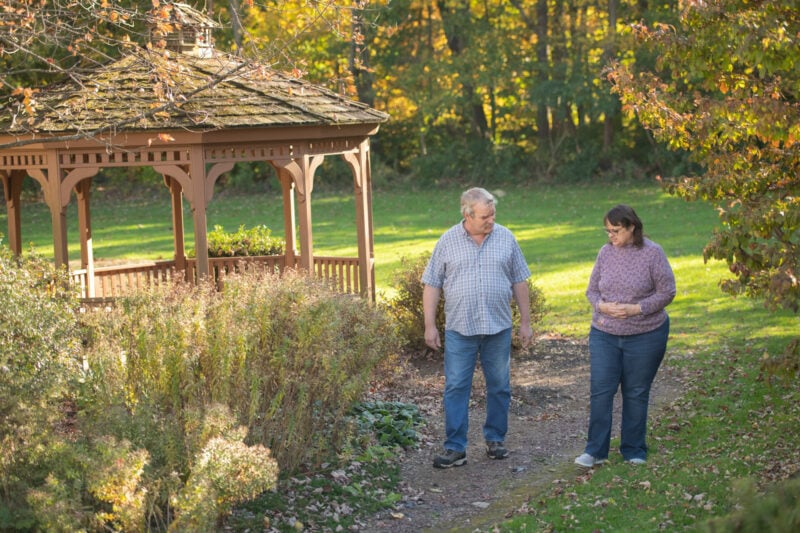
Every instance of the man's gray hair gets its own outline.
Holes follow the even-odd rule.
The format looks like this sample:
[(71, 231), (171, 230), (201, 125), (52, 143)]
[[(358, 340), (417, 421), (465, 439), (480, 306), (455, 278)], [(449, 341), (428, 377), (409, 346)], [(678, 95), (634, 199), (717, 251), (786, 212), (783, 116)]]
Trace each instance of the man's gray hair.
[(474, 206), (480, 203), (489, 206), (496, 205), (496, 199), (491, 193), (484, 189), (479, 187), (474, 187), (461, 194), (461, 212), (464, 217), (469, 216), (474, 216)]

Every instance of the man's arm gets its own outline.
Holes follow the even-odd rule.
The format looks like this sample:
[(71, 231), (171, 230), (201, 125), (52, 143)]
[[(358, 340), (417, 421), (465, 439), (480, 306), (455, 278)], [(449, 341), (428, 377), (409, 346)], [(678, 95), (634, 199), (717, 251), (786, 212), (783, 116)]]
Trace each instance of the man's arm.
[(529, 288), (526, 280), (512, 285), (512, 290), (514, 298), (518, 306), (520, 317), (519, 336), (522, 343), (522, 347), (526, 348), (532, 340), (533, 334), (531, 326)]
[(423, 309), (425, 326), (425, 330), (424, 334), (426, 345), (433, 349), (437, 350), (441, 348), (441, 341), (440, 334), (436, 325), (436, 320), (437, 310), (441, 294), (441, 289), (425, 284), (423, 291)]

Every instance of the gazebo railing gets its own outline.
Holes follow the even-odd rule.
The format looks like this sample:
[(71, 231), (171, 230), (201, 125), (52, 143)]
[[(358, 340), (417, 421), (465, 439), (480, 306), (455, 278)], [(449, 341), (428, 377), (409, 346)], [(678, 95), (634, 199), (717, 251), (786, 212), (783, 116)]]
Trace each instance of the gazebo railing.
[(341, 292), (355, 294), (359, 294), (361, 290), (359, 272), (359, 262), (358, 258), (325, 257), (314, 256), (314, 273), (317, 278), (323, 279), (329, 281), (335, 289)]
[[(72, 281), (80, 290), (80, 297), (86, 301), (106, 301), (107, 299), (121, 296), (132, 290), (179, 279), (197, 280), (196, 259), (186, 258), (187, 277), (186, 272), (176, 270), (175, 261), (160, 261), (129, 265), (99, 267), (94, 269), (94, 294), (90, 294), (87, 269), (82, 269), (70, 271)], [(350, 257), (314, 257), (314, 275), (318, 278), (327, 280), (335, 290), (346, 293), (360, 294), (359, 259)], [(210, 273), (219, 284), (226, 275), (255, 267), (269, 269), (280, 274), (286, 269), (286, 259), (284, 255), (266, 256), (209, 258)]]
[[(260, 268), (276, 273), (282, 273), (285, 268), (285, 255), (271, 255), (269, 256), (227, 257), (219, 257), (209, 258), (209, 273), (218, 284), (219, 286), (225, 276), (254, 268)], [(196, 259), (188, 258), (187, 263), (188, 279), (197, 282), (198, 278)]]
[(73, 283), (80, 287), (80, 298), (106, 298), (119, 296), (135, 289), (142, 288), (156, 284), (169, 282), (182, 277), (182, 273), (178, 273), (175, 269), (175, 261), (158, 261), (131, 265), (98, 267), (94, 269), (94, 295), (90, 294), (88, 275), (87, 269), (74, 270), (70, 272)]

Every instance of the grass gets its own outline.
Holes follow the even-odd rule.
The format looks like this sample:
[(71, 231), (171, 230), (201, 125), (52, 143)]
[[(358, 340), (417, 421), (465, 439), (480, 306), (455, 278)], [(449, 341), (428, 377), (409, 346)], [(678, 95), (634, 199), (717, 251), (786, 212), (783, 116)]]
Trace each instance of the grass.
[[(606, 210), (619, 202), (632, 204), (645, 223), (645, 232), (664, 247), (676, 274), (678, 294), (669, 311), (673, 322), (666, 365), (684, 380), (685, 393), (679, 401), (652, 415), (651, 446), (655, 449), (646, 468), (631, 468), (616, 459), (592, 472), (565, 475), (544, 492), (532, 493), (526, 509), (498, 528), (505, 531), (619, 531), (692, 529), (709, 518), (730, 513), (738, 503), (736, 487), (750, 482), (761, 488), (800, 471), (800, 395), (795, 381), (768, 380), (760, 367), (764, 360), (777, 357), (799, 330), (798, 316), (787, 312), (768, 314), (758, 302), (722, 295), (717, 282), (729, 275), (724, 262), (703, 263), (702, 250), (718, 220), (711, 205), (686, 202), (666, 195), (657, 185), (590, 183), (581, 185), (521, 186), (498, 190), (498, 222), (513, 229), (550, 308), (542, 329), (563, 336), (584, 337), (588, 332), (589, 310), (583, 294), (597, 251), (605, 240), (601, 218)], [(373, 203), (376, 279), (379, 294), (386, 299), (392, 295), (391, 280), (403, 257), (413, 257), (431, 249), (442, 232), (459, 221), (458, 188), (440, 190), (375, 192)], [(155, 201), (116, 202), (97, 195), (92, 205), (94, 251), (97, 261), (170, 258), (173, 253), (169, 196), (165, 190)], [(347, 194), (320, 193), (312, 201), (315, 252), (326, 255), (356, 255), (354, 200)], [(260, 195), (216, 195), (208, 210), (208, 229), (218, 224), (233, 232), (239, 225), (267, 224), (276, 236), (283, 235), (280, 193)], [(40, 203), (23, 208), (23, 242), (32, 242), (41, 253), (52, 254), (49, 211)], [(68, 229), (71, 259), (79, 257), (75, 209), (71, 204)], [(192, 218), (186, 206), (187, 251), (192, 248)]]

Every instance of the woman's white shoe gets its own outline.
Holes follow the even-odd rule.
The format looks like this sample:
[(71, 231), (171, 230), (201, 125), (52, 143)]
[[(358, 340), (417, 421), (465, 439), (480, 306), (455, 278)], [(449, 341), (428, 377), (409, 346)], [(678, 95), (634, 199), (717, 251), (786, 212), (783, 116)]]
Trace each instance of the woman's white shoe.
[(603, 464), (607, 459), (598, 459), (586, 453), (583, 453), (574, 460), (575, 464), (588, 468), (598, 465)]

